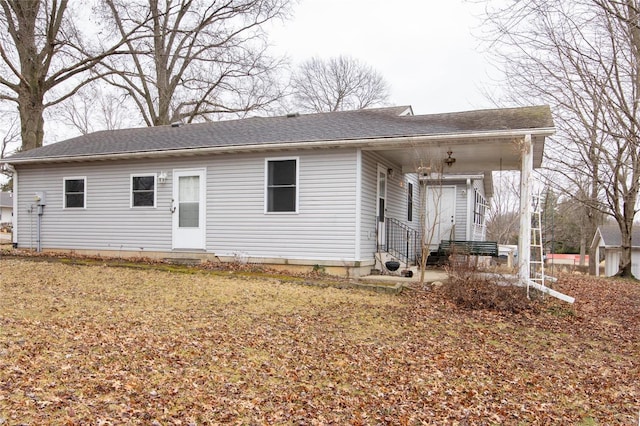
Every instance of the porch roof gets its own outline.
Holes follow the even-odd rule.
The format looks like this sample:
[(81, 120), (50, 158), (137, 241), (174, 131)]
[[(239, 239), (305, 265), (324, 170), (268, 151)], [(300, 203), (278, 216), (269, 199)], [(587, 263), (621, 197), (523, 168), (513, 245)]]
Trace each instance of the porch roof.
[(518, 144), (526, 134), (530, 134), (534, 143), (534, 166), (540, 166), (545, 137), (554, 132), (550, 108), (546, 106), (485, 110), (425, 115), (411, 115), (411, 107), (402, 106), (354, 111), (252, 118), (204, 123), (101, 131), (19, 153), (3, 160), (10, 164), (99, 160), (120, 158), (195, 155), (204, 153), (354, 147), (377, 151), (405, 170), (415, 169), (427, 161), (439, 161), (447, 156), (450, 149), (456, 161), (448, 171), (457, 172), (518, 169), (520, 156)]

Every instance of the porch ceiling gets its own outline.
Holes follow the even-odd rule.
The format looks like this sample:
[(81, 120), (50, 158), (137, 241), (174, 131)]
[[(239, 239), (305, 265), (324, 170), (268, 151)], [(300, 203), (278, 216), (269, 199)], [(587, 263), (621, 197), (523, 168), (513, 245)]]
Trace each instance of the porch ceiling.
[[(442, 173), (464, 173), (521, 169), (521, 160), (520, 143), (524, 138), (520, 136), (515, 137), (494, 137), (466, 139), (454, 139), (404, 142), (391, 146), (379, 146), (362, 148), (366, 150), (375, 151), (382, 156), (401, 168), (403, 173), (415, 173), (419, 167), (431, 167), (433, 171), (437, 171), (441, 168)], [(540, 167), (542, 159), (544, 146), (544, 136), (533, 136), (534, 167)], [(456, 160), (450, 167), (442, 162), (448, 157), (447, 151), (452, 150), (451, 157)]]

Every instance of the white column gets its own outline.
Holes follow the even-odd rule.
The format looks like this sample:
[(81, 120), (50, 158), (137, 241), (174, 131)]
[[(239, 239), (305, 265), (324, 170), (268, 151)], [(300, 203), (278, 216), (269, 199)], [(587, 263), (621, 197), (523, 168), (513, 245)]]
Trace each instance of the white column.
[(361, 261), (361, 232), (362, 192), (362, 152), (361, 148), (357, 148), (356, 153), (356, 185), (355, 208), (355, 224), (354, 259), (356, 262)]
[(11, 165), (8, 165), (8, 169), (12, 174), (13, 181), (12, 194), (12, 215), (11, 219), (12, 225), (12, 242), (14, 245), (18, 243), (18, 217), (19, 213), (18, 204), (18, 182), (19, 182), (17, 170)]
[(473, 240), (473, 227), (476, 225), (473, 223), (474, 215), (474, 207), (472, 199), (473, 195), (473, 181), (469, 178), (467, 178), (466, 183), (466, 223), (466, 240)]
[(521, 165), (520, 186), (520, 226), (518, 250), (518, 268), (520, 281), (524, 283), (530, 278), (530, 256), (531, 234), (531, 179), (533, 167), (533, 143), (530, 135), (526, 135), (521, 148), (522, 161)]

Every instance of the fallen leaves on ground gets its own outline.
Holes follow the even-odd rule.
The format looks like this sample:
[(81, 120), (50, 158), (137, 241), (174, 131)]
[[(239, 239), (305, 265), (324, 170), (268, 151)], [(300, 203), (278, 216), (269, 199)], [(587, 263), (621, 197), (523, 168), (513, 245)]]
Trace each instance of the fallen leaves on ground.
[(577, 298), (574, 306), (547, 299), (541, 314), (512, 314), (458, 309), (435, 291), (408, 291), (398, 296), (361, 291), (304, 286), (265, 278), (251, 279), (197, 272), (192, 274), (0, 258), (0, 424), (121, 424), (186, 425), (217, 424), (398, 424), (635, 424), (640, 406), (640, 285), (632, 281), (566, 276), (555, 287)]

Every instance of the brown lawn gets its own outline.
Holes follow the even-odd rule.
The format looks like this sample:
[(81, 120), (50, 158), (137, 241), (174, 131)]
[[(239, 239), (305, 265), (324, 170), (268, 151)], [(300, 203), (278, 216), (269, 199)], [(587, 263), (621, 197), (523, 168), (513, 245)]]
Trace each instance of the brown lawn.
[(266, 279), (197, 272), (192, 274), (101, 266), (84, 266), (3, 258), (0, 264), (0, 425), (85, 424), (105, 425), (114, 424), (195, 425), (212, 424), (515, 424), (637, 425), (640, 408), (640, 284), (628, 281), (564, 277), (555, 287), (578, 298), (574, 306), (549, 301), (540, 314), (510, 314), (462, 310), (443, 299), (439, 292), (408, 291), (398, 296), (363, 291), (307, 286)]

